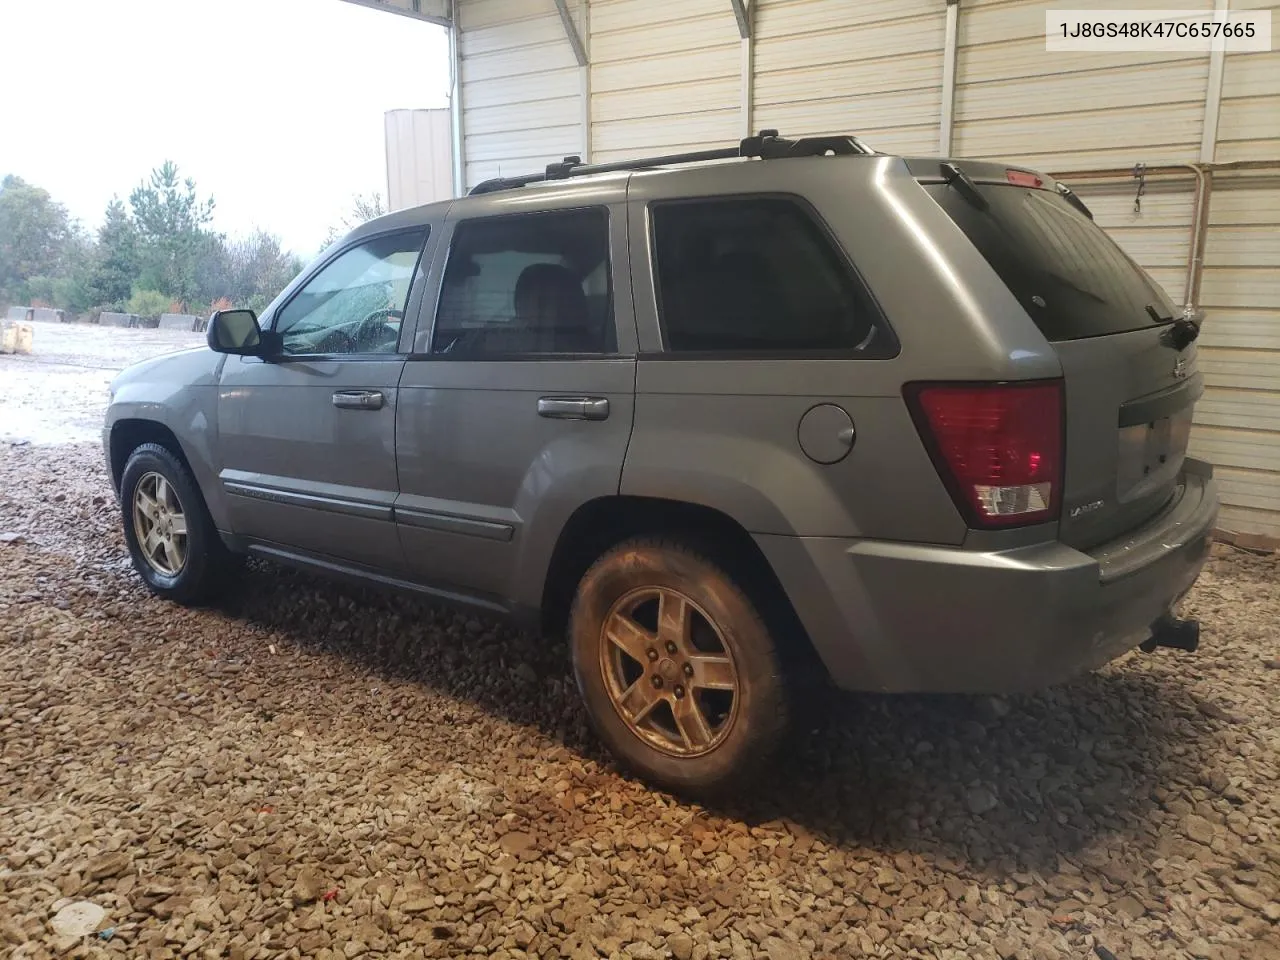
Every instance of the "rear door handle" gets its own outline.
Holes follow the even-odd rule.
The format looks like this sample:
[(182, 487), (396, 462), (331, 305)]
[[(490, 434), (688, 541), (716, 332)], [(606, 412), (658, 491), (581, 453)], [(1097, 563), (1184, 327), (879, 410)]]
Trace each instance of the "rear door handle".
[(607, 398), (593, 397), (541, 397), (536, 404), (539, 416), (555, 419), (600, 420), (608, 419), (609, 411), (609, 402)]
[(359, 390), (335, 392), (332, 396), (332, 402), (334, 407), (345, 409), (370, 410), (377, 410), (383, 408), (385, 396), (379, 391)]

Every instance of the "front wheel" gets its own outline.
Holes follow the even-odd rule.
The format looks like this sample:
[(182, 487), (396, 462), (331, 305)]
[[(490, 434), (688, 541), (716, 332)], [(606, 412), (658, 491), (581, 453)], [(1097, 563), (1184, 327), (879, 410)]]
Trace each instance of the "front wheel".
[(678, 793), (716, 796), (743, 782), (773, 755), (787, 726), (787, 707), (781, 663), (765, 623), (744, 590), (716, 563), (678, 542), (642, 539), (622, 543), (601, 557), (581, 580), (570, 618), (570, 646), (577, 682), (596, 730), (615, 756), (643, 777)]
[(235, 562), (218, 535), (193, 477), (184, 465), (168, 448), (149, 442), (132, 451), (121, 477), (120, 496), (125, 537), (133, 565), (153, 593), (181, 604), (195, 604), (212, 598), (223, 585)]

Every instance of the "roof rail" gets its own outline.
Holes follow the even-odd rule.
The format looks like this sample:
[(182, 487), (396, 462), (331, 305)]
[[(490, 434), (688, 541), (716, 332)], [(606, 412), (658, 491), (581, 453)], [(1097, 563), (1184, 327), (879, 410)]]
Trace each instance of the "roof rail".
[(809, 137), (794, 140), (780, 137), (777, 130), (767, 129), (754, 136), (741, 139), (739, 146), (598, 164), (583, 164), (579, 156), (568, 156), (558, 163), (549, 164), (543, 173), (485, 180), (471, 189), (469, 196), (522, 187), (531, 183), (557, 180), (608, 172), (641, 170), (672, 165), (741, 158), (775, 159), (832, 155), (874, 155), (875, 151), (854, 136), (848, 135)]

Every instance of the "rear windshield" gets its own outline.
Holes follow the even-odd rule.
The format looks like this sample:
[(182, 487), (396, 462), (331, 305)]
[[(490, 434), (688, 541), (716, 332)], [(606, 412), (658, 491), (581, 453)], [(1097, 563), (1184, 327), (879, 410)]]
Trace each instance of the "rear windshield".
[(1049, 341), (1061, 341), (1115, 334), (1152, 326), (1158, 322), (1147, 308), (1151, 307), (1162, 321), (1172, 319), (1175, 309), (1166, 294), (1119, 247), (1102, 229), (1055, 192), (1004, 184), (975, 184), (989, 206), (983, 211), (956, 186), (936, 183), (923, 185), (984, 256)]

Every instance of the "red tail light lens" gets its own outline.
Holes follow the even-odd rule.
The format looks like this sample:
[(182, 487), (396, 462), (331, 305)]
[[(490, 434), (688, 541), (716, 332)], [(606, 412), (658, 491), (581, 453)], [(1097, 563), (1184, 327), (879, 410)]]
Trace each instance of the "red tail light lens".
[(906, 396), (917, 425), (939, 471), (971, 525), (988, 528), (1033, 524), (1058, 518), (1061, 500), (1063, 455), (1063, 385), (1060, 380), (1007, 384), (909, 384)]

